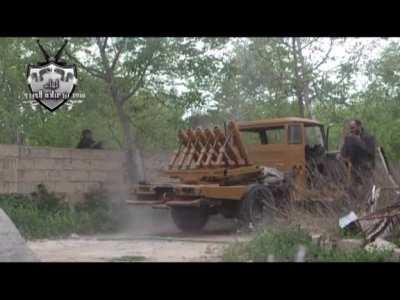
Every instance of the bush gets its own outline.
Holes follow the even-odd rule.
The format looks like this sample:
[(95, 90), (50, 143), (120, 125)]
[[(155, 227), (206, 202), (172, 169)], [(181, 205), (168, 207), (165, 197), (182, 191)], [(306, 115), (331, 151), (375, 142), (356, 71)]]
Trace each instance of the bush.
[(64, 200), (64, 197), (58, 196), (53, 192), (49, 192), (45, 186), (44, 184), (39, 184), (37, 187), (37, 191), (32, 192), (31, 194), (31, 198), (35, 203), (37, 207), (39, 210), (54, 211), (62, 209), (66, 209), (68, 207), (68, 203)]
[(30, 239), (50, 238), (67, 236), (73, 233), (82, 234), (88, 234), (100, 232), (109, 232), (117, 229), (119, 224), (112, 206), (108, 200), (108, 195), (102, 191), (95, 191), (87, 194), (85, 201), (70, 206), (63, 198), (53, 193), (48, 192), (44, 185), (38, 185), (37, 190), (30, 195), (4, 195), (0, 196), (0, 206), (7, 214), (17, 227), (23, 237)]
[(226, 248), (223, 255), (224, 261), (250, 261), (263, 262), (268, 261), (268, 257), (272, 255), (276, 261), (293, 261), (300, 245), (303, 245), (307, 250), (305, 260), (311, 262), (319, 261), (322, 262), (367, 262), (388, 261), (392, 259), (390, 251), (382, 251), (368, 252), (363, 249), (358, 249), (347, 251), (336, 249), (325, 249), (313, 244), (310, 236), (304, 231), (298, 228), (287, 228), (285, 229), (275, 229), (265, 230), (257, 234), (255, 238), (249, 242), (245, 243), (237, 243)]

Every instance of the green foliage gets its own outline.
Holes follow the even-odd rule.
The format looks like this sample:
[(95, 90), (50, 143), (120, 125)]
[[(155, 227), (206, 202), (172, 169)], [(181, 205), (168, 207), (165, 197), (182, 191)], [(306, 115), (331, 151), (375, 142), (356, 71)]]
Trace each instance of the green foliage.
[(84, 204), (79, 203), (71, 207), (61, 198), (52, 193), (49, 193), (43, 185), (40, 185), (36, 191), (30, 195), (4, 195), (0, 197), (0, 207), (4, 210), (14, 223), (24, 238), (35, 239), (61, 237), (65, 237), (73, 233), (82, 234), (90, 234), (98, 232), (110, 232), (117, 229), (119, 225), (118, 218), (118, 212), (109, 204), (109, 199), (102, 194), (97, 192), (89, 193)]
[[(113, 86), (119, 96), (128, 96), (122, 105), (133, 134), (137, 135), (137, 141), (145, 151), (149, 149), (169, 150), (176, 147), (176, 133), (178, 129), (192, 124), (191, 117), (196, 117), (196, 111), (200, 111), (205, 125), (222, 125), (227, 119), (246, 120), (299, 115), (299, 98), (309, 97), (315, 117), (325, 123), (336, 123), (330, 134), (331, 149), (337, 148), (343, 122), (351, 117), (363, 120), (369, 132), (373, 133), (391, 159), (400, 159), (400, 134), (396, 129), (400, 121), (400, 43), (394, 39), (384, 47), (377, 57), (369, 56), (368, 47), (359, 46), (361, 39), (349, 39), (349, 55), (343, 57), (327, 50), (331, 39), (306, 38), (261, 38), (223, 39), (201, 38), (109, 38), (104, 51), (106, 60), (110, 63), (117, 57), (113, 74)], [(62, 59), (73, 62), (71, 57), (77, 57), (79, 80), (77, 92), (84, 93), (86, 98), (70, 107), (64, 106), (52, 114), (40, 106), (32, 107), (26, 100), (24, 95), (28, 90), (26, 82), (26, 69), (28, 64), (44, 61), (34, 38), (1, 38), (0, 46), (0, 143), (15, 143), (19, 134), (24, 134), (26, 144), (36, 146), (76, 147), (83, 127), (92, 129), (95, 139), (103, 141), (107, 149), (121, 149), (125, 135), (114, 97), (109, 83), (101, 76), (94, 76), (105, 72), (103, 59), (98, 50), (106, 39), (82, 38), (72, 38)], [(62, 44), (62, 38), (41, 38), (41, 44), (53, 54)], [(344, 47), (348, 43), (334, 38), (334, 47)]]
[(283, 229), (269, 229), (258, 233), (254, 239), (246, 243), (237, 243), (232, 245), (225, 249), (223, 256), (224, 261), (249, 261), (264, 262), (268, 261), (268, 257), (272, 255), (275, 261), (293, 261), (300, 245), (306, 247), (306, 261), (311, 262), (373, 262), (390, 261), (392, 258), (391, 252), (385, 251), (377, 251), (369, 252), (363, 249), (356, 249), (347, 251), (334, 248), (330, 249), (325, 249), (313, 244), (310, 236), (303, 230), (296, 228), (287, 228)]
[(55, 211), (59, 209), (64, 209), (68, 208), (68, 204), (64, 199), (63, 197), (58, 196), (53, 192), (49, 192), (44, 184), (40, 184), (37, 186), (37, 190), (31, 193), (31, 200), (35, 202), (36, 207), (40, 210)]

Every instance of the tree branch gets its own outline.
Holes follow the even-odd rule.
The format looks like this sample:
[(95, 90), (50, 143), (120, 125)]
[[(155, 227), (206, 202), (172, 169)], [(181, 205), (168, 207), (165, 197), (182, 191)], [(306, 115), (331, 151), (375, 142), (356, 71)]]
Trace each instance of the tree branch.
[(111, 136), (112, 137), (114, 141), (116, 141), (120, 149), (122, 149), (122, 143), (116, 135), (113, 129), (111, 128), (113, 128), (112, 124), (113, 126), (112, 122), (108, 121), (107, 123), (109, 132), (110, 132)]
[(91, 75), (98, 78), (105, 80), (106, 79), (106, 75), (98, 70), (95, 69), (84, 65), (75, 57), (67, 51), (65, 51), (66, 55), (72, 60), (76, 63), (83, 69)]
[(111, 75), (111, 71), (109, 63), (105, 50), (107, 46), (108, 37), (105, 37), (103, 43), (101, 43), (101, 38), (98, 38), (96, 39), (102, 61), (102, 63), (106, 72), (107, 78), (110, 82), (112, 77)]
[(122, 52), (123, 48), (123, 47), (118, 48), (117, 46), (117, 50), (116, 55), (115, 55), (111, 65), (111, 70), (114, 71), (116, 64)]
[[(282, 38), (281, 41), (282, 45), (283, 44), (290, 49), (292, 48), (292, 44), (291, 46), (289, 43), (284, 40), (284, 38)], [(297, 38), (293, 38), (291, 39), (295, 39)]]
[(325, 63), (329, 56), (333, 48), (333, 44), (334, 42), (332, 38), (330, 41), (330, 46), (328, 50), (325, 55), (325, 57), (317, 64), (311, 69), (313, 70), (311, 71), (316, 70), (324, 63)]
[(153, 54), (152, 55), (152, 56), (147, 62), (139, 74), (139, 77), (135, 85), (132, 90), (129, 91), (126, 95), (122, 97), (122, 102), (124, 102), (131, 97), (142, 87), (144, 80), (145, 74), (147, 70), (150, 65), (152, 60)]
[(317, 38), (313, 38), (315, 39), (311, 39), (311, 41), (300, 48), (302, 50), (303, 50), (308, 47), (316, 41), (319, 39)]

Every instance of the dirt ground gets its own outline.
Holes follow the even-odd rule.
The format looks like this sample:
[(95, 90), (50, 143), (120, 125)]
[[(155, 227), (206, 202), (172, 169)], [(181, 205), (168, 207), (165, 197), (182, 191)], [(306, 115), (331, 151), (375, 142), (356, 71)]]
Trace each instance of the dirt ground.
[(246, 240), (250, 238), (237, 233), (234, 222), (217, 216), (212, 216), (203, 233), (194, 235), (182, 233), (174, 225), (167, 210), (153, 210), (149, 208), (130, 208), (131, 221), (119, 233), (90, 236), (82, 236), (72, 235), (69, 239), (31, 241), (27, 244), (41, 262), (111, 262), (125, 261), (136, 262), (201, 262), (208, 261), (215, 262), (220, 261), (220, 256), (223, 248), (233, 242)]

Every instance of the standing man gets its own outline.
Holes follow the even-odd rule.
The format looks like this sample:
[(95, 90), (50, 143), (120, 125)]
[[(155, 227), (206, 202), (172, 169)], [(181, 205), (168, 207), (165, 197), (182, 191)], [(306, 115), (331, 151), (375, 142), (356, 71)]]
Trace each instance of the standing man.
[(340, 152), (340, 157), (350, 162), (352, 167), (352, 181), (353, 185), (367, 184), (372, 180), (373, 172), (375, 165), (375, 152), (376, 150), (375, 137), (366, 133), (360, 120), (352, 120), (350, 123), (350, 134), (345, 137), (343, 145)]

